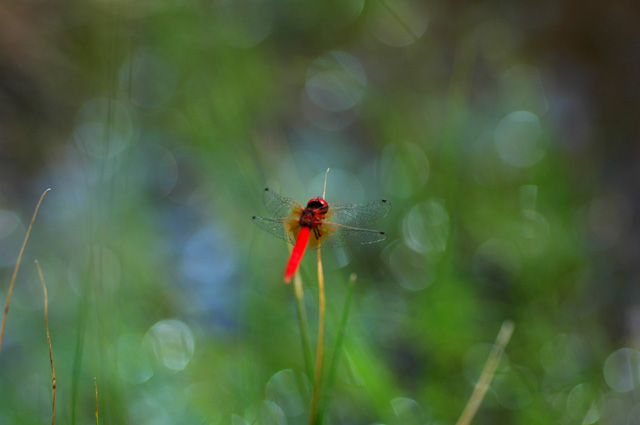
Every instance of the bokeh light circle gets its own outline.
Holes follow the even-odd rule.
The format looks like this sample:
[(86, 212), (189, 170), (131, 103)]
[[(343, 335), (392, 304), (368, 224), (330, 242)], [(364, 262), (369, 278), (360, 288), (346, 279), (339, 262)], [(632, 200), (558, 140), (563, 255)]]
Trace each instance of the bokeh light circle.
[(513, 242), (502, 239), (490, 239), (480, 245), (474, 253), (472, 261), (472, 268), (476, 277), (482, 278), (497, 279), (504, 277), (508, 277), (520, 270), (522, 259), (521, 253)]
[(542, 142), (542, 132), (538, 116), (528, 111), (521, 111), (509, 113), (498, 125), (495, 131), (495, 146), (499, 156), (502, 160), (511, 165), (518, 167), (527, 167), (535, 164), (542, 159), (545, 153), (545, 149)]
[(392, 399), (390, 403), (395, 414), (402, 424), (410, 425), (414, 424), (416, 425), (424, 423), (425, 414), (419, 404), (413, 399), (405, 397), (398, 397), (393, 399)]
[[(361, 14), (364, 7), (365, 1), (363, 0), (342, 0), (339, 2), (331, 4), (335, 8), (331, 12), (331, 18), (324, 22), (325, 30), (332, 31), (347, 27), (355, 21), (356, 21)], [(307, 5), (304, 1), (301, 5)]]
[(604, 364), (603, 371), (606, 382), (614, 390), (620, 392), (630, 391), (637, 387), (640, 377), (640, 352), (630, 348), (621, 348), (609, 355)]
[(637, 421), (628, 422), (629, 414), (633, 407), (632, 400), (634, 399), (626, 396), (614, 391), (603, 394), (597, 404), (597, 412), (599, 416), (597, 424), (618, 425), (637, 425)]
[(154, 355), (160, 363), (169, 369), (176, 370), (183, 370), (189, 363), (193, 355), (195, 348), (195, 341), (190, 328), (184, 323), (177, 320), (167, 319), (155, 323), (149, 330), (145, 336), (145, 340), (150, 346)]
[(418, 0), (377, 0), (370, 3), (371, 9), (368, 16), (368, 23), (371, 31), (378, 40), (388, 45), (396, 47), (408, 46), (418, 40), (425, 33), (428, 23), (428, 16), (425, 3)]
[(429, 266), (431, 266), (424, 255), (415, 251), (402, 242), (397, 241), (388, 246), (383, 252), (383, 256), (396, 282), (402, 287), (411, 291), (418, 291), (426, 288), (433, 282), (434, 276)]
[(541, 253), (547, 247), (551, 229), (549, 224), (545, 217), (537, 211), (528, 209), (521, 210), (521, 212), (523, 219), (523, 225), (522, 229), (524, 237), (522, 247), (522, 252), (528, 256), (533, 256)]
[(135, 130), (130, 110), (119, 102), (105, 98), (96, 98), (85, 103), (80, 109), (76, 118), (77, 125), (72, 137), (75, 144), (82, 151), (93, 157), (102, 159), (111, 158), (123, 152), (130, 144), (135, 134)]
[(440, 200), (431, 199), (413, 207), (403, 221), (403, 232), (405, 243), (417, 252), (427, 253), (430, 260), (437, 261), (447, 248), (450, 230), (450, 220), (448, 212)]
[(245, 49), (250, 48), (258, 44), (267, 38), (271, 32), (273, 27), (273, 8), (269, 7), (269, 3), (258, 0), (217, 0), (212, 3), (213, 11), (218, 18), (218, 27), (222, 32), (224, 39), (232, 46)]
[(19, 216), (12, 211), (4, 210), (0, 210), (0, 239), (5, 238), (16, 230), (21, 222)]
[(262, 403), (260, 411), (261, 421), (261, 425), (287, 425), (287, 418), (284, 412), (279, 405), (274, 402), (265, 400)]
[(426, 288), (433, 282), (434, 276), (430, 268), (430, 264), (424, 254), (419, 253), (409, 247), (404, 243), (397, 241), (384, 248), (383, 257), (396, 283), (408, 290), (415, 291), (422, 290)]
[(507, 409), (514, 410), (522, 409), (531, 403), (533, 399), (533, 391), (535, 388), (535, 380), (532, 373), (527, 369), (523, 368), (509, 367), (502, 372), (495, 375), (491, 385), (494, 391), (495, 396), (498, 402)]
[(171, 193), (177, 183), (179, 171), (177, 160), (172, 152), (160, 144), (151, 142), (142, 144), (137, 148), (134, 156), (136, 163), (141, 164), (137, 168), (131, 171), (131, 186), (150, 194), (154, 198), (162, 198)]
[(336, 112), (325, 109), (319, 106), (311, 100), (306, 92), (301, 97), (301, 107), (306, 119), (316, 127), (326, 131), (337, 131), (343, 129), (353, 122), (356, 117), (356, 112), (352, 109)]
[(575, 420), (583, 420), (583, 424), (589, 424), (593, 421), (587, 421), (588, 413), (586, 416), (584, 412), (588, 412), (592, 408), (595, 398), (595, 392), (591, 385), (587, 383), (582, 383), (575, 386), (568, 394), (566, 406), (569, 417)]
[(353, 56), (343, 52), (333, 51), (313, 61), (307, 72), (306, 79), (306, 92), (312, 102), (327, 111), (338, 112), (344, 111), (354, 107), (361, 99), (366, 89), (367, 79), (363, 68), (359, 61)]
[(307, 377), (300, 373), (290, 369), (286, 369), (278, 372), (270, 378), (266, 386), (266, 396), (267, 400), (278, 404), (287, 417), (293, 417), (304, 414), (307, 408), (307, 401), (310, 394), (310, 385)]
[(24, 237), (26, 230), (18, 214), (8, 210), (0, 210), (0, 239), (2, 243), (0, 245), (0, 267), (12, 267), (15, 265), (16, 257), (15, 247), (20, 246)]

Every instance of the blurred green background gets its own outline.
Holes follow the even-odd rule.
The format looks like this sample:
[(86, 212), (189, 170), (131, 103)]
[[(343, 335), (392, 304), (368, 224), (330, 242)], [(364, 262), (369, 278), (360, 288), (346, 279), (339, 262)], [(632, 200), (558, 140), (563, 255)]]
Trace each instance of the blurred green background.
[[(332, 351), (351, 272), (358, 276), (337, 379), (326, 418), (326, 424), (452, 424), (460, 416), (503, 320), (514, 320), (515, 332), (474, 424), (631, 424), (640, 421), (640, 341), (638, 189), (638, 141), (640, 134), (640, 6), (637, 2), (372, 0), (310, 1), (113, 1), (49, 2), (32, 0), (0, 3), (0, 300), (4, 305), (13, 268), (36, 200), (49, 187), (17, 278), (0, 355), (0, 424), (42, 424), (51, 421), (51, 379), (43, 316), (43, 297), (33, 260), (40, 261), (48, 285), (50, 326), (57, 381), (57, 424), (86, 424), (95, 421), (94, 376), (98, 382), (101, 424), (305, 424), (309, 397), (291, 286), (282, 284), (287, 245), (251, 224), (251, 215), (268, 215), (261, 200), (264, 186), (303, 202), (321, 194), (324, 171), (330, 166), (326, 197), (329, 202), (359, 202), (387, 197), (394, 205), (391, 215), (374, 227), (390, 235), (382, 244), (323, 252), (327, 291), (327, 351)], [(313, 254), (302, 264), (312, 336), (317, 330), (317, 291)]]

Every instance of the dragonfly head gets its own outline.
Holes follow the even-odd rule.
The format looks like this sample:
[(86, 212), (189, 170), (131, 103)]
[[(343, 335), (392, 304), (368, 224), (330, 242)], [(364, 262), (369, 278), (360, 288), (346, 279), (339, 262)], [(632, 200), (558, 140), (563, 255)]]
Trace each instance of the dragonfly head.
[(307, 204), (307, 208), (312, 210), (317, 211), (319, 210), (324, 212), (328, 211), (328, 205), (327, 201), (321, 198), (314, 198), (310, 200), (309, 200)]

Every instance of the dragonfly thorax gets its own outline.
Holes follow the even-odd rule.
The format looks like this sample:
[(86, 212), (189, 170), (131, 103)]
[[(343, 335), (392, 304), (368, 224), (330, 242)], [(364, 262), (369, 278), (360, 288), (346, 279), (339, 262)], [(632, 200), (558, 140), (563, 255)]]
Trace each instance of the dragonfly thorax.
[(326, 215), (329, 209), (328, 204), (323, 198), (313, 198), (308, 203), (306, 207), (301, 214), (299, 222), (301, 226), (312, 228), (317, 238), (320, 234), (315, 231), (322, 223), (325, 215)]

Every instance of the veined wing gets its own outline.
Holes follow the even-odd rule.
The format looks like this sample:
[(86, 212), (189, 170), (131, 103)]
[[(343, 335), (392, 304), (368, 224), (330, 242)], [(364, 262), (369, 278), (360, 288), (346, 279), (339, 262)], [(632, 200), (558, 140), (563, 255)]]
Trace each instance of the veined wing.
[(295, 244), (295, 233), (289, 229), (295, 229), (296, 220), (292, 218), (286, 217), (267, 218), (255, 216), (252, 219), (254, 223), (267, 232), (277, 237), (286, 241), (291, 244)]
[(374, 201), (361, 203), (330, 203), (327, 218), (330, 222), (342, 225), (346, 227), (361, 228), (366, 228), (388, 215), (392, 208), (391, 203), (386, 200), (378, 200)]
[[(321, 238), (321, 248), (333, 248), (358, 245), (369, 244), (384, 240), (387, 235), (383, 232), (374, 230), (351, 227), (331, 222), (324, 221), (321, 227), (323, 235)], [(316, 249), (318, 244), (312, 233), (309, 248)]]
[(297, 208), (301, 212), (303, 208), (299, 202), (292, 198), (281, 196), (274, 191), (268, 188), (265, 188), (264, 193), (264, 203), (269, 213), (274, 217), (290, 217)]

